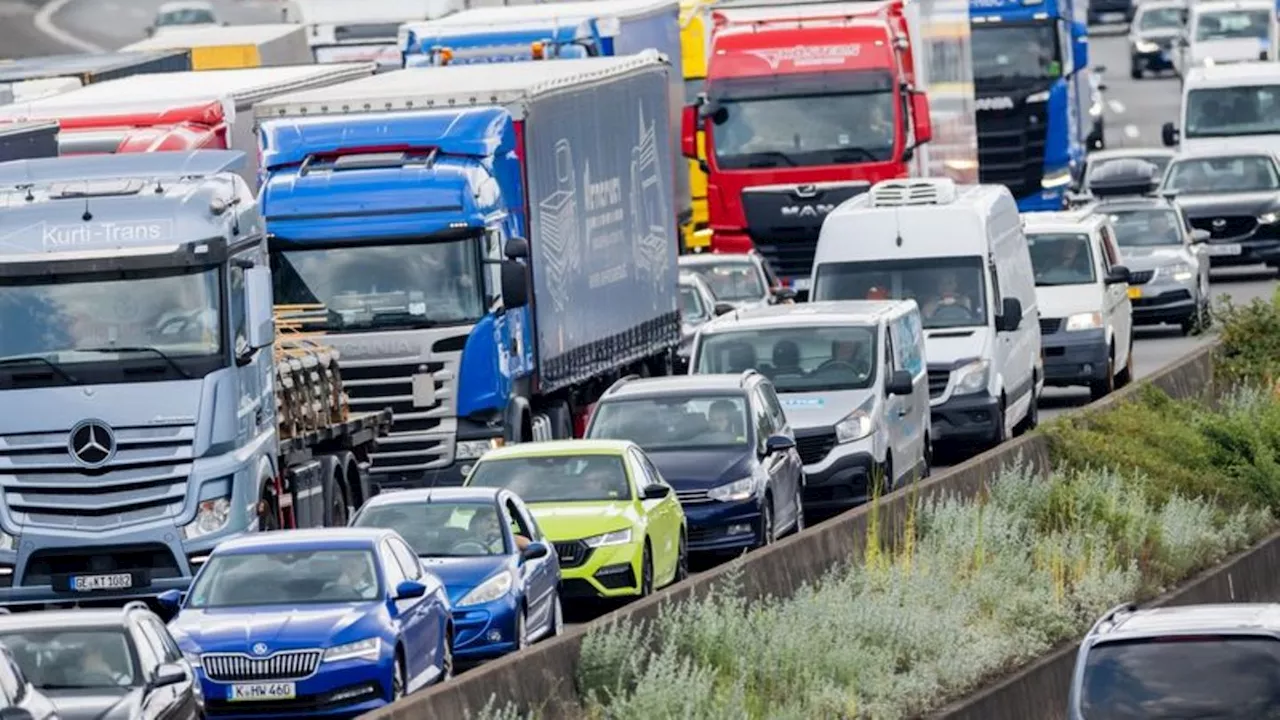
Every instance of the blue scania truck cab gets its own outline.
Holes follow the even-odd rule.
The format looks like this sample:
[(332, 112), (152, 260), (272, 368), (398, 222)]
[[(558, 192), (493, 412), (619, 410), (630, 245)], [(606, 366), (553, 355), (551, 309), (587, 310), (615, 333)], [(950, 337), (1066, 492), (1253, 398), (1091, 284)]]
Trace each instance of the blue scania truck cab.
[(1094, 115), (1090, 113), (1094, 92), (1089, 79), (1088, 26), (1083, 22), (1084, 0), (970, 0), (975, 99), (977, 118), (980, 182), (1008, 185), (1023, 212), (1060, 210), (1066, 207), (1066, 195), (1086, 153)]
[(594, 20), (589, 19), (576, 22), (544, 24), (517, 23), (507, 26), (450, 26), (435, 28), (420, 27), (416, 29), (401, 28), (403, 67), (439, 66), (449, 64), (480, 64), (550, 59), (571, 59), (607, 55), (601, 51), (603, 44)]

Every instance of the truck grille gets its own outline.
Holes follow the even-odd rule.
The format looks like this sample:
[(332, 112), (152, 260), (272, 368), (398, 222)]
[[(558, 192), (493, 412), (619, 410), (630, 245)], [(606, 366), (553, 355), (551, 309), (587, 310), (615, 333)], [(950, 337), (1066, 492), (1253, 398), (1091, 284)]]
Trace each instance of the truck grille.
[(1129, 285), (1141, 285), (1150, 281), (1154, 276), (1154, 270), (1141, 270), (1139, 271), (1131, 271), (1130, 274)]
[(836, 435), (834, 430), (823, 430), (813, 434), (804, 434), (800, 432), (796, 432), (796, 441), (797, 449), (803, 463), (807, 465), (820, 462), (826, 458), (836, 443)]
[(1047, 119), (1044, 112), (1044, 104), (1029, 106), (1022, 102), (1020, 107), (1009, 110), (992, 110), (977, 113), (980, 182), (987, 184), (1002, 184), (1007, 186), (1016, 199), (1039, 193), (1041, 188), (1047, 129)]
[(928, 369), (927, 373), (928, 379), (930, 398), (939, 398), (945, 392), (950, 380), (950, 369)]
[(71, 431), (0, 435), (0, 485), (5, 503), (19, 524), (90, 531), (101, 531), (178, 516), (186, 499), (186, 483), (192, 469), (195, 425), (159, 425), (155, 426), (110, 428), (116, 450), (103, 466), (89, 469), (78, 463), (69, 450)]
[[(1222, 217), (1207, 217), (1190, 219), (1191, 226), (1210, 232), (1212, 239), (1222, 239), (1242, 237), (1251, 233), (1257, 228), (1257, 219), (1252, 216), (1226, 216)], [(1217, 225), (1217, 221), (1223, 221), (1223, 225)]]
[(259, 658), (240, 653), (215, 653), (201, 655), (201, 661), (206, 673), (211, 680), (219, 682), (260, 681), (278, 681), (302, 679), (312, 674), (318, 666), (322, 654), (320, 650), (298, 650), (281, 652), (266, 658)]
[(1059, 331), (1062, 321), (1060, 318), (1040, 318), (1040, 329), (1042, 335), (1049, 334), (1053, 334)]
[(592, 551), (587, 545), (580, 540), (564, 542), (555, 542), (554, 545), (561, 568), (573, 568), (583, 565)]
[(151, 580), (179, 578), (183, 574), (175, 557), (168, 547), (158, 544), (125, 546), (97, 546), (90, 548), (65, 548), (35, 551), (28, 560), (22, 575), (21, 584), (28, 586), (45, 586), (53, 584), (54, 576), (85, 574), (105, 574), (133, 571), (145, 571)]

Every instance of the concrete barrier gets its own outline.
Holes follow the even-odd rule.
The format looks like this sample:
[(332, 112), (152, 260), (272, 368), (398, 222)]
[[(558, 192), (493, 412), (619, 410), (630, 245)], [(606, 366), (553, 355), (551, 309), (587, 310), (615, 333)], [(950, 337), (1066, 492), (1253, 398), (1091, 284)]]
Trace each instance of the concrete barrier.
[[(523, 652), (509, 655), (364, 717), (373, 720), (421, 718), (465, 718), (476, 713), (492, 701), (497, 708), (511, 704), (546, 720), (583, 717), (575, 684), (582, 639), (592, 628), (623, 619), (638, 620), (654, 618), (663, 605), (704, 594), (737, 568), (744, 595), (752, 599), (766, 596), (789, 597), (804, 584), (816, 582), (833, 568), (862, 558), (872, 507), (865, 504), (772, 545), (695, 576)], [(1043, 473), (1050, 467), (1049, 444), (1044, 436), (1032, 432), (880, 499), (875, 514), (885, 540), (899, 537), (914, 501), (944, 496), (972, 498), (984, 493), (989, 480), (1005, 467), (1022, 462)], [(1086, 412), (1105, 408), (1140, 390), (1144, 384), (1152, 384), (1177, 397), (1193, 397), (1212, 392), (1212, 346), (1200, 349), (1147, 378), (1084, 408)], [(1026, 700), (1037, 711), (1020, 715), (972, 715), (978, 717), (1038, 718), (1056, 675), (1047, 671), (1043, 686)], [(1034, 687), (1029, 681), (1009, 692), (1023, 692)]]

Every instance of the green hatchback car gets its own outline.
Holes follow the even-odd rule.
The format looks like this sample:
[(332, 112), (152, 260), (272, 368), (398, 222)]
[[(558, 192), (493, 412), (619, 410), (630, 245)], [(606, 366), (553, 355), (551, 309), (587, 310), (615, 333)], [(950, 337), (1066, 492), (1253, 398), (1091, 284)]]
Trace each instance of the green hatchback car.
[(561, 598), (641, 597), (687, 576), (687, 528), (684, 514), (675, 492), (640, 448), (629, 441), (601, 440), (563, 440), (515, 445), (491, 450), (478, 460), (463, 484), (468, 486), (503, 487), (521, 496), (542, 531), (553, 543), (561, 564)]

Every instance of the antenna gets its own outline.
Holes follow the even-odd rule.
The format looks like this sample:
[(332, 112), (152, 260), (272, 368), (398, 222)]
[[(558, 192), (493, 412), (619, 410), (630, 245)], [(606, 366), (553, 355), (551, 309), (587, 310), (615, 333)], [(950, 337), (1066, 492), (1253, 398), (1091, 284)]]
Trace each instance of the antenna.
[(89, 196), (90, 192), (89, 181), (85, 179), (85, 188), (84, 211), (82, 215), (82, 220), (87, 223), (93, 219), (93, 215), (90, 209), (90, 205)]

